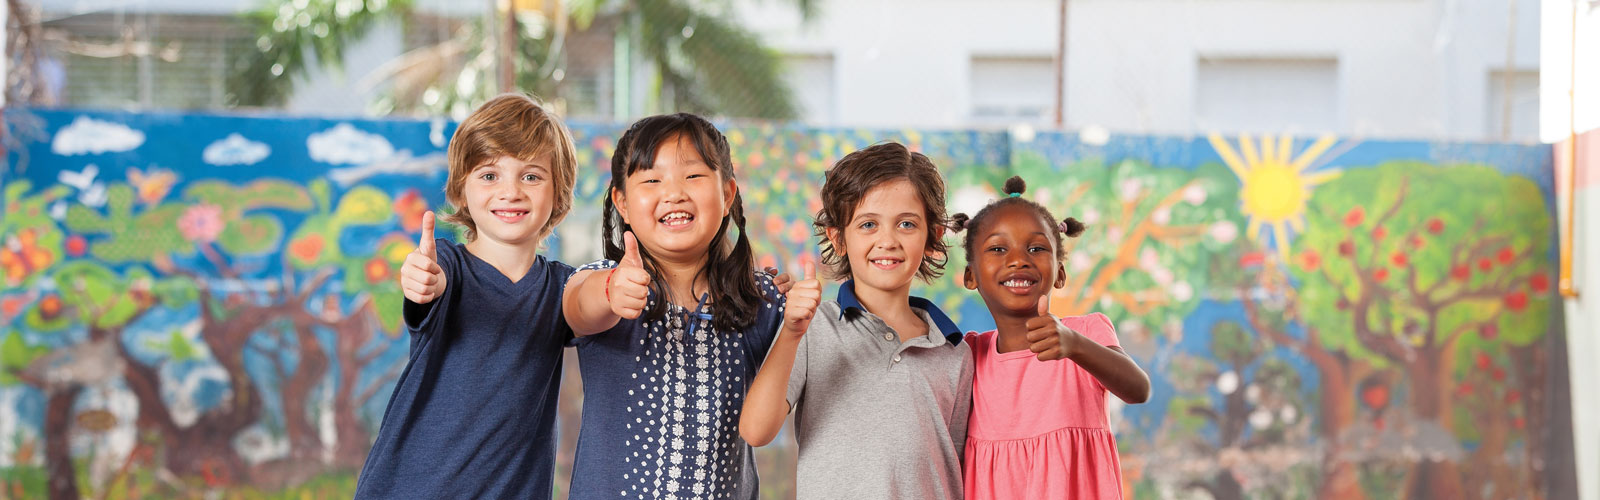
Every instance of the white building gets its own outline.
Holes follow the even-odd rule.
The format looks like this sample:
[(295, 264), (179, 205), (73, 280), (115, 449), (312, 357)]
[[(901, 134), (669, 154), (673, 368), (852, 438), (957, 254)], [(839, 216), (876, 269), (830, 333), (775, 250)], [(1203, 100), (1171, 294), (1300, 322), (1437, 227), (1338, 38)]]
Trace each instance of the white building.
[[(1539, 0), (1069, 0), (1065, 110), (1067, 127), (1102, 126), (1117, 132), (1187, 134), (1212, 131), (1329, 132), (1365, 137), (1536, 140), (1538, 126)], [(1059, 0), (819, 0), (819, 17), (803, 24), (790, 1), (744, 0), (735, 3), (734, 16), (786, 56), (790, 81), (804, 109), (803, 121), (820, 125), (937, 127), (1033, 125), (1050, 126), (1053, 119)], [(188, 37), (183, 49), (191, 64), (114, 60), (98, 65), (81, 59), (69, 70), (68, 90), (97, 97), (68, 99), (75, 104), (145, 107), (207, 107), (220, 102), (223, 58), (232, 50), (251, 50), (249, 34), (230, 30), (223, 21), (258, 4), (249, 0), (42, 0), (42, 8), (60, 26), (75, 22), (113, 37), (118, 25), (142, 23), (170, 36)], [(286, 106), (291, 113), (361, 115), (374, 92), (354, 84), (373, 69), (431, 35), (389, 23), (348, 49), (344, 71), (319, 71)], [(641, 108), (614, 113), (610, 105), (637, 107), (644, 99), (614, 99), (614, 89), (646, 90), (647, 85), (613, 84), (609, 66), (593, 77), (599, 118), (642, 114)], [(420, 11), (462, 18), (482, 16), (489, 2), (418, 1)], [(211, 55), (197, 47), (212, 39)], [(159, 99), (162, 92), (185, 97)]]
[[(1574, 457), (1582, 500), (1600, 500), (1600, 395), (1591, 388), (1600, 375), (1595, 359), (1600, 358), (1600, 0), (1547, 0), (1543, 1), (1541, 58), (1544, 71), (1541, 86), (1540, 138), (1554, 144), (1557, 172), (1557, 218), (1561, 232), (1572, 226), (1572, 283), (1578, 294), (1564, 302), (1573, 416)], [(1576, 172), (1576, 184), (1571, 186), (1575, 196), (1567, 198), (1568, 172)], [(1577, 169), (1567, 169), (1568, 160), (1575, 151), (1577, 155)], [(1566, 141), (1574, 135), (1579, 137), (1576, 148)]]
[[(1508, 126), (1509, 138), (1535, 141), (1538, 127), (1539, 7), (1538, 0), (1366, 0), (1069, 0), (1065, 113), (1068, 128), (1100, 125), (1115, 131), (1188, 134), (1212, 131), (1332, 132), (1365, 137), (1494, 139)], [(977, 123), (1052, 122), (1059, 5), (1057, 0), (837, 0), (821, 2), (822, 18), (802, 27), (780, 2), (747, 2), (742, 14), (791, 60), (795, 84), (807, 108), (806, 120), (821, 124), (959, 126)]]

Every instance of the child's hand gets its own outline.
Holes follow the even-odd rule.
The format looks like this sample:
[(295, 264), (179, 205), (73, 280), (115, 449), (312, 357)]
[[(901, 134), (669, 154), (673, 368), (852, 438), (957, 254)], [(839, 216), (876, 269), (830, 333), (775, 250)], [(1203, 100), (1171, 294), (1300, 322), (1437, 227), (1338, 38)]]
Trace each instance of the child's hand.
[(624, 232), (624, 242), (625, 252), (618, 265), (607, 273), (605, 292), (612, 312), (622, 318), (629, 319), (638, 318), (646, 307), (651, 277), (644, 268), (633, 232)]
[(443, 294), (446, 287), (446, 277), (442, 269), (437, 263), (434, 233), (434, 213), (428, 210), (423, 216), (421, 239), (417, 248), (404, 261), (400, 276), (400, 282), (405, 297), (416, 304), (426, 304)]
[(808, 262), (803, 266), (803, 280), (793, 283), (792, 287), (786, 294), (786, 304), (784, 314), (784, 329), (797, 340), (807, 329), (820, 302), (821, 292), (821, 283), (815, 278), (814, 264)]
[(773, 276), (772, 282), (774, 286), (780, 294), (786, 294), (794, 287), (794, 281), (792, 276), (787, 273), (780, 273), (779, 269), (775, 267), (769, 266), (763, 269), (768, 275)]
[(1049, 295), (1042, 296), (1038, 304), (1038, 316), (1027, 320), (1025, 324), (1027, 331), (1026, 339), (1031, 343), (1030, 349), (1042, 362), (1067, 358), (1071, 353), (1070, 345), (1064, 345), (1070, 336), (1075, 336), (1079, 334), (1062, 324), (1058, 318), (1048, 313)]

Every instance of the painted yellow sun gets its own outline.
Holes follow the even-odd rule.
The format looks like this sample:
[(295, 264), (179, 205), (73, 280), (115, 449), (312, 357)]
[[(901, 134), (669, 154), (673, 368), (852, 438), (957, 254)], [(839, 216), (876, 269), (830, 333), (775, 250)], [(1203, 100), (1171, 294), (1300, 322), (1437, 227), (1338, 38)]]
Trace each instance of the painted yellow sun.
[(1250, 220), (1247, 234), (1253, 241), (1260, 241), (1262, 226), (1271, 227), (1273, 244), (1278, 250), (1282, 262), (1288, 262), (1290, 231), (1304, 231), (1304, 212), (1312, 188), (1335, 178), (1342, 172), (1336, 169), (1320, 169), (1315, 172), (1307, 172), (1319, 157), (1336, 143), (1332, 135), (1321, 136), (1295, 156), (1293, 139), (1290, 135), (1261, 137), (1259, 142), (1242, 133), (1237, 140), (1237, 150), (1221, 135), (1212, 133), (1208, 139), (1219, 155), (1238, 177), (1242, 185), (1240, 194), (1241, 210)]

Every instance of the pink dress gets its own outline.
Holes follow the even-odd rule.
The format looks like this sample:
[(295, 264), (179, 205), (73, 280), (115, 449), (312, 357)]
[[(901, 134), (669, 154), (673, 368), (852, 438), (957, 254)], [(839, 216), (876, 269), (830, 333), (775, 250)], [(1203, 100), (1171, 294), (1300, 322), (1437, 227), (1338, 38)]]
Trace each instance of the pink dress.
[[(1107, 415), (1108, 392), (1096, 379), (1070, 360), (1040, 361), (1027, 349), (1004, 353), (997, 353), (997, 331), (969, 334), (966, 341), (974, 353), (975, 367), (973, 397), (964, 461), (965, 498), (970, 499), (1122, 499), (1123, 489), (1120, 462)], [(1060, 318), (1063, 324), (1106, 346), (1119, 346), (1114, 329), (1105, 314), (1095, 314)]]

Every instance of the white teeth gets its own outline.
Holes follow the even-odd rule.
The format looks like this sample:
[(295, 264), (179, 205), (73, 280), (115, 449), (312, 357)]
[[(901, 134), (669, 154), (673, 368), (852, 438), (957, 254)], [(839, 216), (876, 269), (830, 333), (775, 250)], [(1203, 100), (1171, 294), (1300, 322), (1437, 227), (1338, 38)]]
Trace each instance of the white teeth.
[(872, 263), (884, 266), (890, 266), (898, 262), (893, 260), (879, 259), (881, 260), (872, 260)]
[(1027, 287), (1031, 286), (1035, 283), (1030, 280), (1018, 279), (1014, 279), (1003, 282), (1003, 286), (1010, 287)]
[(668, 222), (680, 220), (686, 220), (694, 218), (692, 215), (682, 212), (673, 212), (661, 218), (660, 221), (664, 222)]

